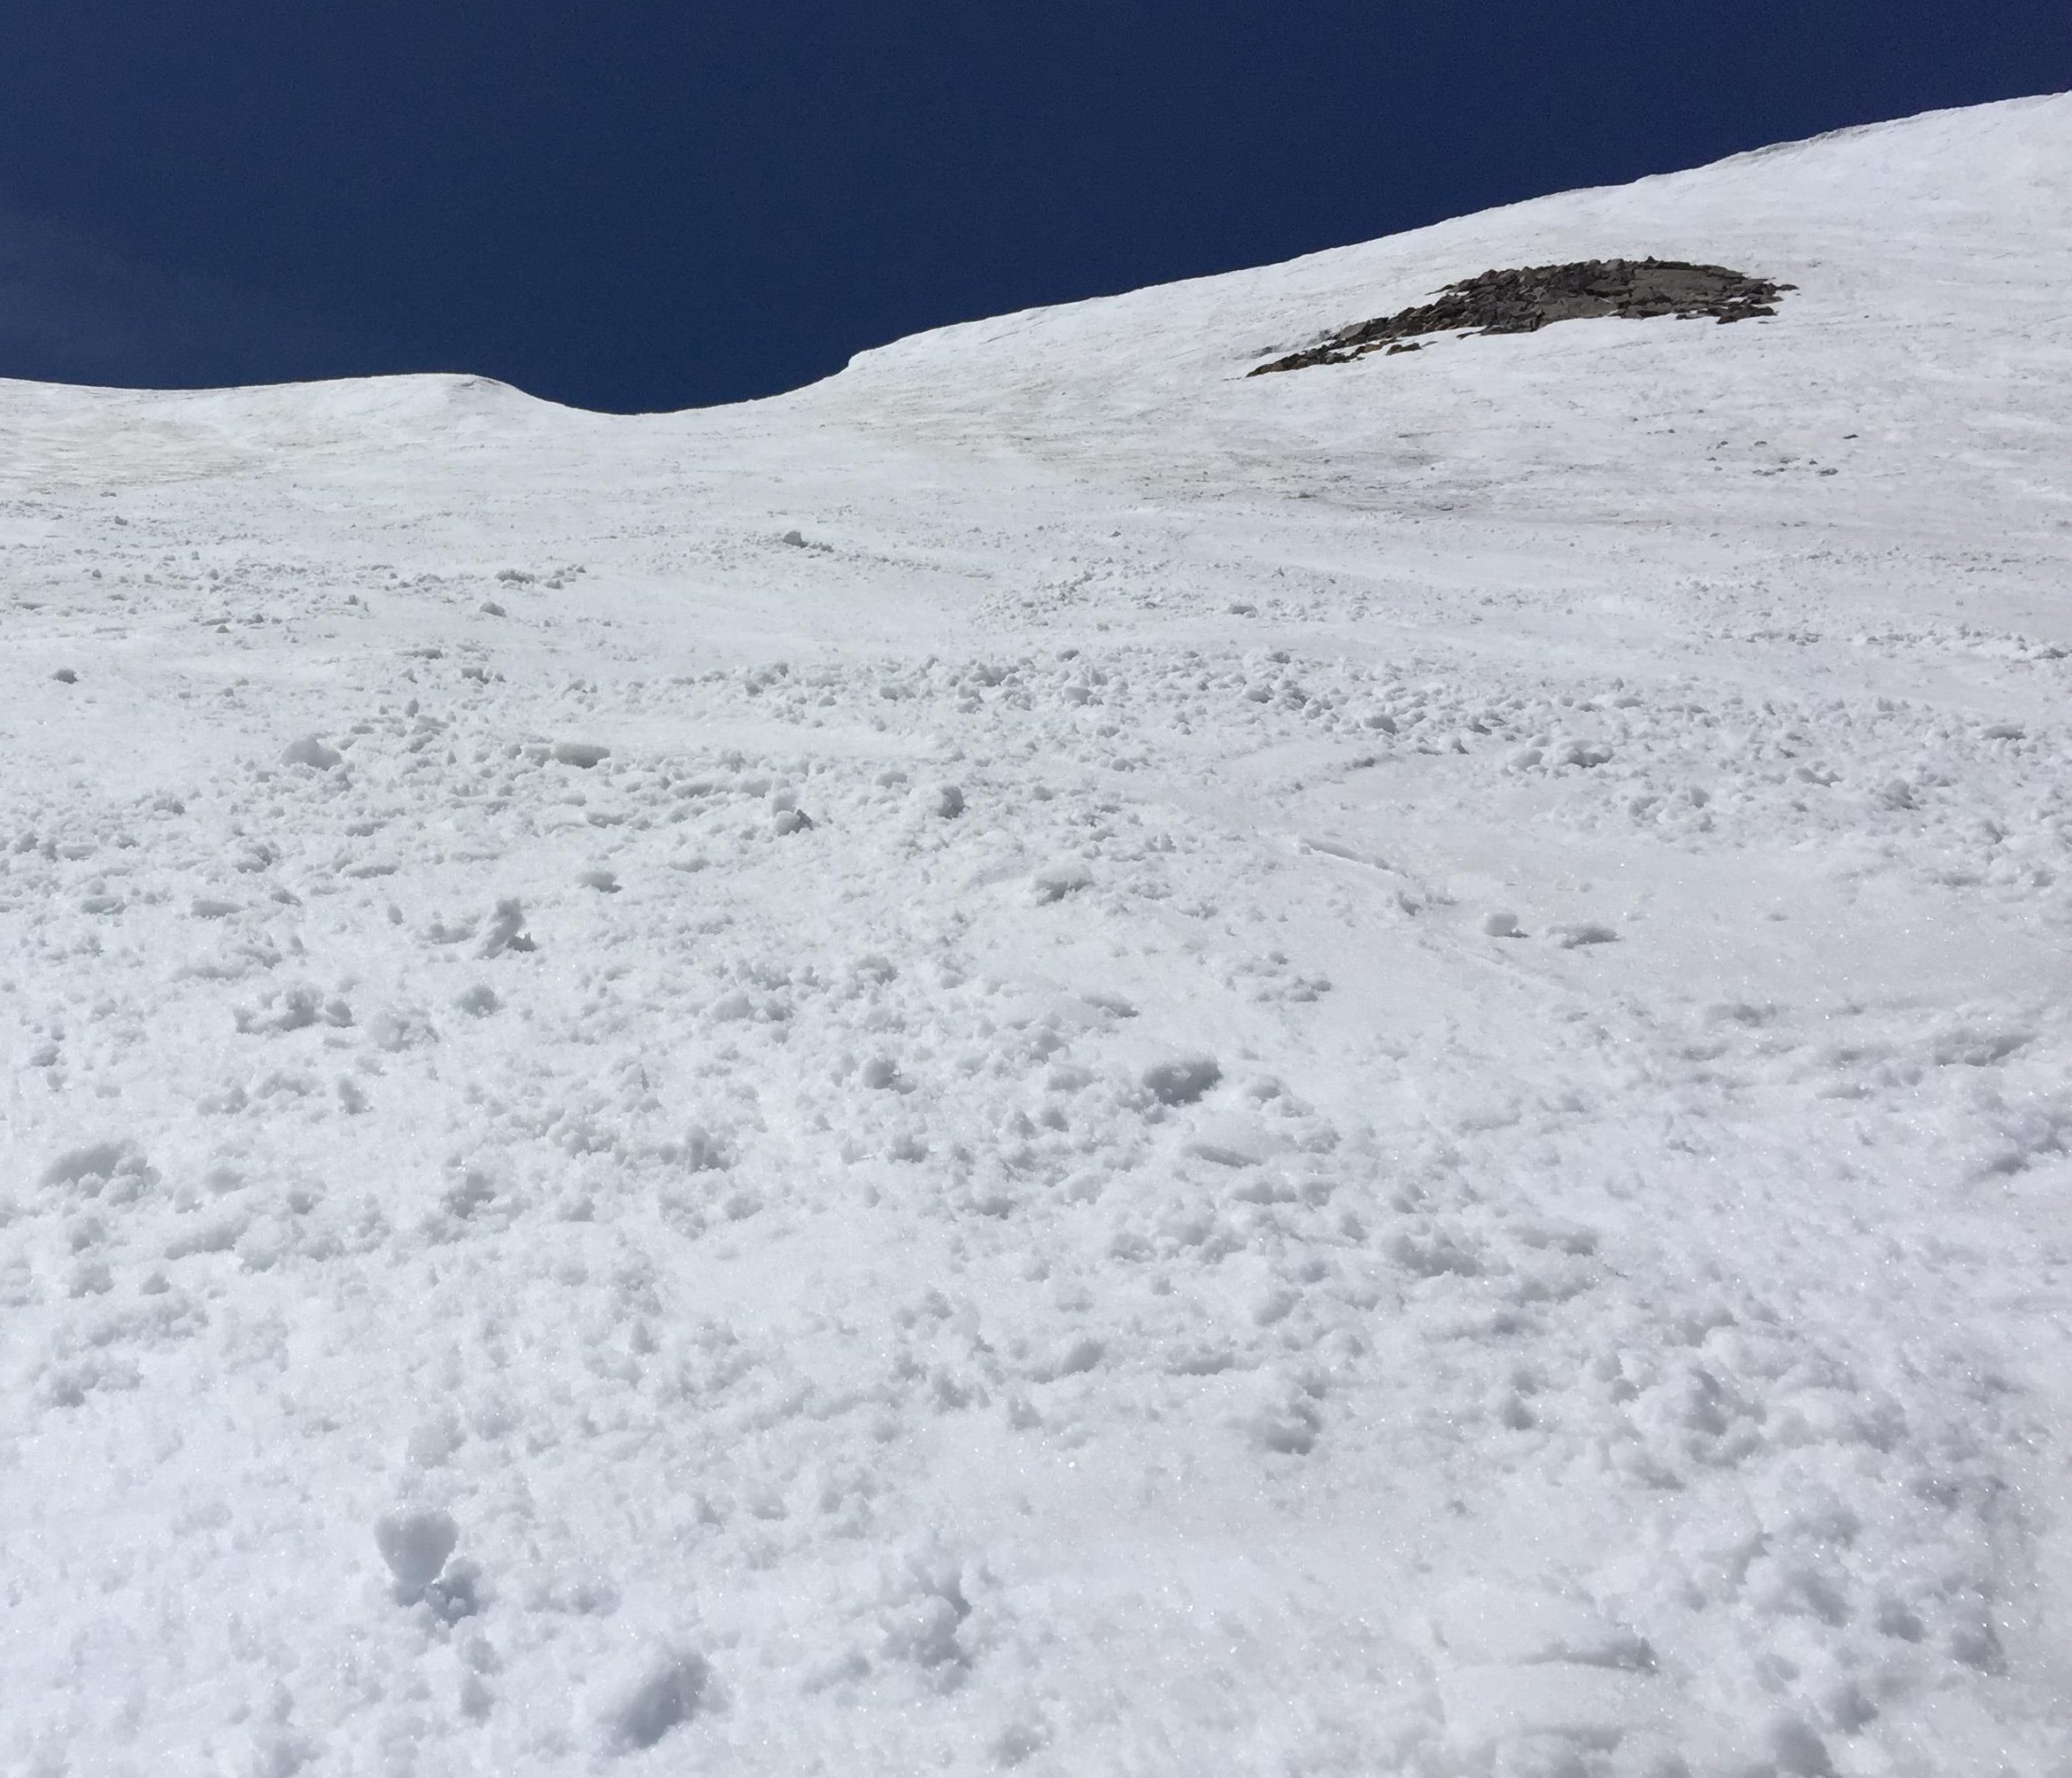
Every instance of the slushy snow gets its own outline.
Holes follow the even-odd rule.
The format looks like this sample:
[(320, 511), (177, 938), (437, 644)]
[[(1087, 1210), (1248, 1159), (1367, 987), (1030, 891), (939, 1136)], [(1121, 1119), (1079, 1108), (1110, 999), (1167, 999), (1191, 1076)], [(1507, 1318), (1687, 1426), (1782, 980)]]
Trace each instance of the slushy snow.
[[(870, 353), (815, 389), (724, 411), (609, 419), (457, 376), (182, 394), (1, 385), (5, 700), (0, 701), (0, 1769), (27, 1774), (1407, 1774), (1426, 1778), (1967, 1778), (2072, 1770), (2072, 98), (1926, 116), (1231, 276), (949, 329)], [(1486, 269), (1654, 253), (1797, 285), (1770, 321), (1586, 321), (1252, 380), (1248, 370)]]

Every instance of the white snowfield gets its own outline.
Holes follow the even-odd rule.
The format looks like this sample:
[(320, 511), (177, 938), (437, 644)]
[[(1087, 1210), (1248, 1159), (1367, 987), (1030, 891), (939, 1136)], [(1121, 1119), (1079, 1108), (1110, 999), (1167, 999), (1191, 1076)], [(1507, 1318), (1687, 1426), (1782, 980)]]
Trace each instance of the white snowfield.
[[(1923, 117), (1207, 282), (955, 329), (869, 354), (823, 385), (743, 408), (630, 419), (572, 413), (468, 377), (156, 395), (0, 384), (0, 1770), (27, 1774), (963, 1774), (2045, 1778), (2072, 1766), (2072, 97)], [(1248, 381), (1251, 365), (1488, 267), (1651, 252), (1794, 282), (1772, 321), (1593, 321)]]

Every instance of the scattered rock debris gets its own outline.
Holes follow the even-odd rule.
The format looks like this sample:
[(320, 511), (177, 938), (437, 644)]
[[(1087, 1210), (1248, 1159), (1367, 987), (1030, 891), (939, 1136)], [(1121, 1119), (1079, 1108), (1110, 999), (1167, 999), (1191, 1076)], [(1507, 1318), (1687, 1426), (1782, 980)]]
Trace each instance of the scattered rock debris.
[(1341, 363), (1384, 349), (1392, 353), (1421, 349), (1422, 336), (1460, 330), (1489, 334), (1529, 333), (1552, 322), (1606, 316), (1712, 318), (1721, 323), (1774, 314), (1778, 297), (1795, 288), (1719, 267), (1649, 259), (1583, 261), (1563, 265), (1489, 271), (1445, 288), (1433, 302), (1342, 329), (1317, 344), (1257, 367), (1250, 375)]

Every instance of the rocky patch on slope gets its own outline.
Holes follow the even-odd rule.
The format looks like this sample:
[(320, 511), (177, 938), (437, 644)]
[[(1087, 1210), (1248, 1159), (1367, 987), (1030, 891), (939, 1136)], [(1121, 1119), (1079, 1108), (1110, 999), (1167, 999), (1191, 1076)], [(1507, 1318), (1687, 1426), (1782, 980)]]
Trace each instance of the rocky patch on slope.
[(1250, 375), (1340, 363), (1383, 349), (1392, 353), (1419, 349), (1424, 336), (1457, 330), (1487, 334), (1529, 333), (1552, 322), (1604, 316), (1712, 318), (1721, 323), (1774, 314), (1774, 303), (1782, 293), (1795, 288), (1722, 267), (1652, 259), (1610, 259), (1488, 272), (1447, 287), (1430, 303), (1347, 327), (1311, 346), (1257, 367)]

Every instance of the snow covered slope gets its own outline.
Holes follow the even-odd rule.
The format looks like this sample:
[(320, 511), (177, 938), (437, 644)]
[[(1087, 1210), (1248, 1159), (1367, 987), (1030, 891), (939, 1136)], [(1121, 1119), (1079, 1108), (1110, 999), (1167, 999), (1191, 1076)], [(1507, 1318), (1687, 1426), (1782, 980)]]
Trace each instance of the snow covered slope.
[[(0, 1055), (7, 1063), (0, 1178), (0, 1767), (26, 1773), (774, 1774), (2063, 1774), (2072, 1743), (2072, 99), (1920, 118), (1225, 278), (928, 335), (779, 401), (641, 420), (572, 414), (465, 377), (173, 395), (0, 385)], [(1643, 253), (1720, 262), (1799, 286), (1770, 322), (1593, 321), (1250, 381), (1252, 364), (1489, 267)]]

